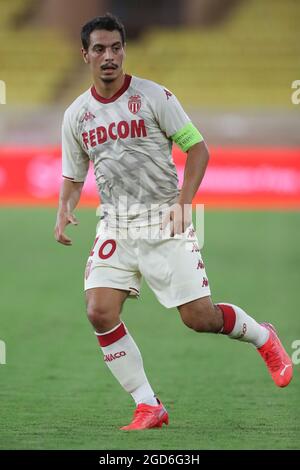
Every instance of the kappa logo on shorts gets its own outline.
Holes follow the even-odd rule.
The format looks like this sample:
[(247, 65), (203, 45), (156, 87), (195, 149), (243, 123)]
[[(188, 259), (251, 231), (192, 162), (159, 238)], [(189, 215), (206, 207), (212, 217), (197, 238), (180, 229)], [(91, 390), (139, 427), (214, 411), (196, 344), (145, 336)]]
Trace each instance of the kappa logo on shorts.
[(128, 107), (132, 114), (137, 114), (141, 107), (141, 99), (140, 95), (134, 95), (130, 97), (128, 101)]
[(208, 279), (205, 277), (203, 277), (202, 287), (208, 287), (209, 283), (208, 284)]
[(126, 352), (125, 351), (121, 351), (119, 352), (114, 353), (116, 354), (112, 354), (112, 353), (104, 355), (104, 361), (106, 362), (110, 362), (116, 359), (118, 359), (122, 357), (126, 356)]
[(200, 252), (200, 251), (199, 247), (197, 243), (193, 242), (192, 251), (193, 252)]
[(202, 260), (199, 260), (198, 262), (197, 269), (204, 269), (205, 266)]
[(195, 230), (192, 228), (190, 228), (188, 232), (188, 238), (194, 238), (195, 236)]

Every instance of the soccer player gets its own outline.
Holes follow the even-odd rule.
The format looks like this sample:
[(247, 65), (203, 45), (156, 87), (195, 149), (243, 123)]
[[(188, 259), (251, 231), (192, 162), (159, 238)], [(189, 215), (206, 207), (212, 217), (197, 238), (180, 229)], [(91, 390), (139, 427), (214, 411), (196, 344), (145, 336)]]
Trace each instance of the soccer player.
[[(120, 317), (123, 302), (130, 296), (138, 296), (143, 275), (161, 304), (168, 308), (177, 307), (184, 324), (197, 332), (219, 333), (252, 344), (263, 358), (276, 385), (286, 387), (292, 379), (292, 363), (281, 343), (273, 326), (268, 323), (259, 324), (240, 307), (227, 303), (213, 303), (195, 232), (191, 223), (191, 212), (183, 210), (185, 205), (190, 205), (204, 175), (209, 156), (204, 140), (189, 118), (172, 92), (160, 85), (148, 80), (125, 74), (122, 67), (125, 54), (125, 28), (116, 17), (107, 14), (90, 21), (83, 26), (81, 33), (83, 58), (91, 71), (93, 86), (77, 98), (65, 112), (62, 130), (62, 155), (63, 177), (55, 233), (56, 240), (69, 247), (73, 241), (63, 232), (68, 224), (78, 224), (73, 212), (78, 202), (89, 167), (89, 161), (93, 161), (95, 177), (101, 198), (101, 219), (85, 273), (85, 287), (88, 317), (94, 329), (108, 367), (124, 389), (131, 394), (136, 406), (132, 422), (121, 430), (142, 430), (168, 424), (168, 413), (153, 391), (145, 373), (140, 351)], [(171, 155), (173, 141), (187, 154), (182, 189), (178, 189), (177, 173)], [(167, 232), (170, 236), (161, 236)]]

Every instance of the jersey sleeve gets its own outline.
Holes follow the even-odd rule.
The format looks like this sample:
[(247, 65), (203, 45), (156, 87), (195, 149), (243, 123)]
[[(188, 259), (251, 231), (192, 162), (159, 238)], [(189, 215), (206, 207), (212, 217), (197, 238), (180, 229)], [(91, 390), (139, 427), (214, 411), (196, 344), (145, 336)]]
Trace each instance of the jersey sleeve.
[(75, 182), (84, 182), (88, 172), (89, 166), (89, 157), (83, 150), (75, 135), (73, 126), (72, 125), (69, 113), (67, 111), (64, 116), (62, 127), (62, 173), (63, 177), (73, 180)]
[(192, 146), (197, 143), (203, 141), (203, 138), (198, 129), (194, 126), (189, 117), (185, 112), (175, 95), (168, 90), (160, 86), (156, 91), (154, 103), (155, 113), (156, 118), (161, 130), (165, 133), (167, 137), (171, 139), (185, 152)]

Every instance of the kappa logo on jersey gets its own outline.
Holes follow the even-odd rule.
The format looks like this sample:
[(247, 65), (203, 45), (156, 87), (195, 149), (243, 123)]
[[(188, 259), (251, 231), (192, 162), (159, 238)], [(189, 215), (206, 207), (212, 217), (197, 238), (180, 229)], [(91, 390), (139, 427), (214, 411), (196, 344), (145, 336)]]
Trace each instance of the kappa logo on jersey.
[(85, 121), (93, 120), (95, 117), (96, 116), (92, 113), (88, 111), (89, 112), (85, 112), (85, 113), (81, 119), (80, 122), (81, 123)]
[(102, 126), (98, 126), (98, 127), (82, 133), (82, 138), (86, 148), (93, 147), (105, 143), (108, 139), (116, 140), (119, 138), (124, 139), (128, 138), (145, 137), (147, 136), (147, 132), (144, 120), (132, 120), (129, 122), (123, 120), (117, 123), (113, 122), (106, 127)]
[(114, 354), (111, 353), (109, 354), (104, 355), (104, 361), (106, 362), (110, 362), (116, 359), (118, 359), (122, 357), (126, 356), (126, 352), (125, 351), (121, 351)]
[(207, 287), (208, 285), (208, 279), (205, 277), (203, 277), (203, 280), (202, 287)]
[(130, 97), (128, 101), (128, 107), (132, 114), (137, 114), (141, 107), (141, 97), (138, 95), (134, 95)]
[(171, 96), (172, 98), (172, 93), (169, 91), (165, 89), (164, 88), (164, 93), (165, 91), (166, 95), (168, 101)]

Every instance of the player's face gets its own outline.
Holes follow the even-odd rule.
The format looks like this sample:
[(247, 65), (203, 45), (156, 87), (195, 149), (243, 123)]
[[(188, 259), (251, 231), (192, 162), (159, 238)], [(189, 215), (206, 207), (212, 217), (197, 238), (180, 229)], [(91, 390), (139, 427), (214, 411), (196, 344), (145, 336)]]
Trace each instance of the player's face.
[(123, 73), (122, 66), (125, 54), (124, 47), (123, 47), (120, 33), (116, 30), (112, 31), (102, 30), (94, 30), (90, 35), (90, 44), (88, 50), (84, 50), (82, 51), (85, 62), (90, 65), (91, 71), (94, 78), (98, 78), (107, 83), (114, 81)]

